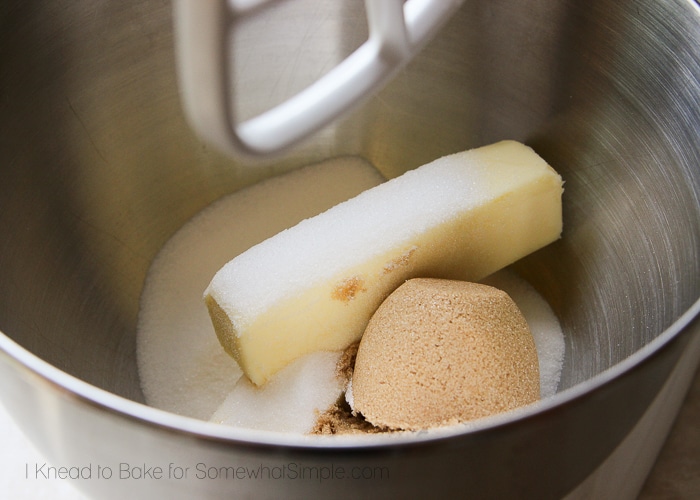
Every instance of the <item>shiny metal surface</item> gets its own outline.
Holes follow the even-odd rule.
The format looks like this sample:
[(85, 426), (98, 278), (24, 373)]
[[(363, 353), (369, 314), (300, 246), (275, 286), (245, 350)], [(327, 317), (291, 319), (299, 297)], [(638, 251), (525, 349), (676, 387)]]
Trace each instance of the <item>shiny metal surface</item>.
[[(415, 495), (470, 489), (476, 496), (562, 497), (584, 479), (632, 428), (665, 381), (684, 348), (699, 332), (700, 250), (700, 11), (691, 0), (482, 2), (467, 0), (458, 14), (409, 67), (368, 105), (323, 131), (286, 156), (251, 166), (233, 162), (199, 143), (183, 119), (176, 86), (169, 1), (12, 1), (0, 5), (0, 331), (0, 396), (40, 448), (57, 463), (186, 462), (265, 464), (305, 463), (389, 467), (393, 475), (387, 481), (261, 482), (200, 481), (189, 485), (213, 496), (240, 493)], [(568, 340), (561, 393), (541, 410), (527, 412), (521, 418), (444, 440), (342, 450), (247, 443), (239, 436), (143, 407), (133, 348), (139, 295), (149, 263), (163, 242), (190, 217), (218, 197), (262, 178), (328, 156), (358, 153), (392, 176), (445, 154), (507, 138), (530, 144), (566, 178), (564, 239), (522, 262), (518, 268), (546, 295), (562, 320)], [(275, 17), (240, 30), (240, 88), (252, 113), (294, 93), (359, 45), (366, 35), (362, 2), (342, 2), (342, 20), (324, 14), (316, 1), (287, 2)], [(173, 498), (194, 493), (174, 480), (137, 483), (128, 481), (88, 482), (77, 485), (102, 499), (168, 492)]]

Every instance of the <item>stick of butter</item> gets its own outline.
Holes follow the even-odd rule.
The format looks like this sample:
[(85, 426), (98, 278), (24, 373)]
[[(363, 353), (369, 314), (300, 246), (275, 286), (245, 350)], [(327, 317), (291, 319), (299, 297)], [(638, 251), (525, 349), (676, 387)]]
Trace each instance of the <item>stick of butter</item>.
[(384, 183), (272, 237), (234, 258), (214, 276), (204, 296), (219, 341), (253, 383), (261, 386), (276, 372), (307, 352), (340, 350), (359, 340), (372, 314), (389, 294), (407, 279), (418, 277), (444, 278), (471, 281), (479, 280), (559, 238), (562, 230), (562, 178), (530, 148), (512, 140), (446, 156)]

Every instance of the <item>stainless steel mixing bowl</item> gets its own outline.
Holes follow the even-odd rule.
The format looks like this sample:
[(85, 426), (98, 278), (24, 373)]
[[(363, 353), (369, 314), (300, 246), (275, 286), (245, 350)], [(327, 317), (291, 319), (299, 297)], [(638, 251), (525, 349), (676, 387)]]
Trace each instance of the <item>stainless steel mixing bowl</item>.
[[(409, 67), (369, 103), (278, 159), (252, 162), (231, 160), (198, 141), (182, 115), (174, 64), (171, 6), (168, 1), (43, 1), (8, 0), (0, 8), (0, 398), (30, 437), (56, 466), (93, 466), (93, 479), (75, 481), (78, 487), (98, 498), (205, 497), (260, 496), (419, 496), (465, 492), (471, 497), (558, 498), (572, 491), (610, 454), (637, 423), (685, 350), (697, 345), (700, 286), (700, 10), (693, 0), (600, 0), (466, 1), (459, 12)], [(257, 180), (323, 158), (343, 154), (363, 155), (390, 177), (439, 156), (506, 138), (518, 139), (534, 147), (566, 180), (563, 239), (519, 263), (518, 269), (548, 298), (566, 330), (566, 356), (559, 394), (539, 407), (470, 431), (436, 439), (415, 436), (393, 444), (335, 443), (245, 433), (168, 414), (143, 405), (135, 359), (135, 328), (144, 276), (159, 247), (189, 218), (216, 199)], [(320, 2), (296, 0), (241, 28), (235, 42), (241, 107), (251, 114), (302, 87), (363, 42), (367, 30), (361, 2)], [(198, 462), (223, 473), (225, 467), (267, 467), (272, 479), (194, 478)], [(121, 469), (143, 465), (164, 467), (166, 477), (155, 479), (118, 478)], [(329, 471), (312, 467), (334, 467), (334, 478), (302, 479), (290, 471)], [(169, 465), (191, 468), (189, 481), (167, 476)], [(366, 479), (338, 479), (340, 469), (366, 475)], [(95, 478), (98, 466), (113, 468), (114, 478)]]

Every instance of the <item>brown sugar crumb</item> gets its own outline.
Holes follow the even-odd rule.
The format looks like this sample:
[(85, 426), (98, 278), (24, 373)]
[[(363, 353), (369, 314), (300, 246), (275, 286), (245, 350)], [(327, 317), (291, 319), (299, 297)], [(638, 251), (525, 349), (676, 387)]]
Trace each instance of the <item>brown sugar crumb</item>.
[(412, 256), (418, 248), (414, 246), (406, 252), (397, 258), (392, 260), (385, 265), (383, 269), (383, 274), (388, 274), (400, 267), (408, 265), (410, 261)]
[(341, 356), (336, 366), (336, 376), (342, 381), (347, 384), (351, 380), (359, 346), (359, 342), (356, 342), (347, 347)]
[(358, 276), (354, 276), (343, 280), (335, 287), (331, 294), (332, 299), (348, 302), (354, 298), (359, 292), (366, 291), (364, 287), (364, 280)]
[(343, 396), (330, 408), (320, 415), (314, 428), (310, 434), (327, 435), (350, 434), (360, 434), (390, 432), (389, 428), (377, 427), (367, 421), (360, 415), (354, 415), (350, 407)]

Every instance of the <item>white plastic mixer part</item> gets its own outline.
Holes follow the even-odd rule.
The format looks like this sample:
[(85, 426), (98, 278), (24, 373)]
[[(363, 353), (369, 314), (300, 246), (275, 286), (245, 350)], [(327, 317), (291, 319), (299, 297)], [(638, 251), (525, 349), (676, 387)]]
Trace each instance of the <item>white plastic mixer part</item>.
[(231, 77), (232, 56), (228, 48), (236, 19), (250, 15), (261, 6), (280, 0), (175, 0), (175, 33), (179, 76), (185, 110), (192, 125), (202, 138), (230, 154), (266, 155), (283, 150), (313, 133), (377, 91), (401, 68), (410, 60), (461, 4), (464, 0), (365, 0), (369, 29), (369, 39), (332, 70), (293, 97), (267, 111), (240, 123), (236, 121), (234, 101), (236, 96), (235, 83)]

